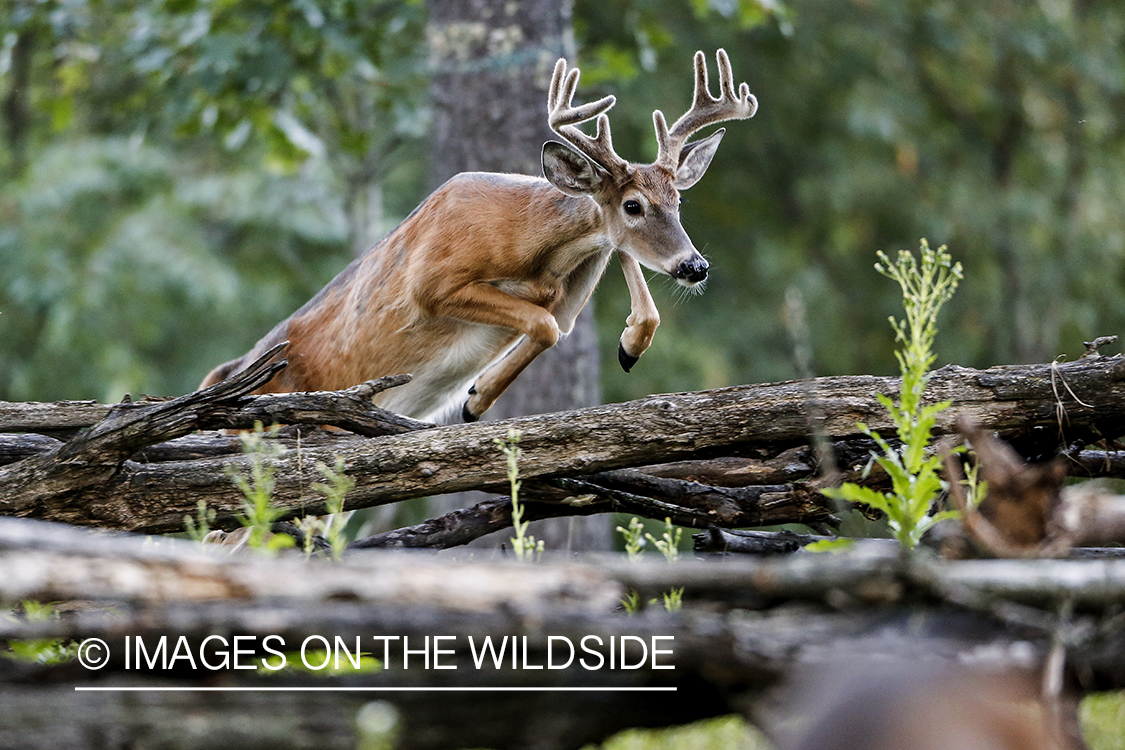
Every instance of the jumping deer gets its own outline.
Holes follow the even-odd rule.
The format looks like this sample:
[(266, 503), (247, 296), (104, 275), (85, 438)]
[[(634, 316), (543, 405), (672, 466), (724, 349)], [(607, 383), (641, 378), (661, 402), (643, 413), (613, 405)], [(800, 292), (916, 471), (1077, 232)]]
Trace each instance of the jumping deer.
[[(708, 278), (708, 264), (685, 233), (679, 218), (680, 192), (696, 184), (710, 164), (725, 130), (688, 144), (689, 136), (710, 124), (754, 116), (758, 103), (744, 82), (736, 89), (728, 55), (717, 51), (720, 96), (710, 94), (705, 56), (696, 52), (694, 103), (669, 129), (662, 111), (652, 113), (659, 150), (654, 164), (632, 164), (614, 153), (607, 112), (617, 101), (612, 95), (577, 107), (572, 104), (580, 73), (561, 59), (555, 65), (548, 98), (548, 126), (568, 144), (548, 141), (542, 151), (543, 178), (499, 173), (461, 173), (437, 189), (398, 226), (241, 357), (213, 369), (200, 387), (217, 383), (285, 340), (287, 364), (260, 392), (338, 390), (387, 374), (412, 373), (410, 383), (378, 394), (375, 404), (421, 420), (442, 415), (469, 389), (461, 414), (466, 421), (477, 420), (538, 355), (571, 330), (613, 254), (621, 261), (632, 306), (619, 345), (619, 361), (627, 372), (649, 346), (660, 319), (640, 266), (668, 275), (687, 288), (696, 288)], [(596, 118), (598, 127), (593, 138), (575, 126)]]

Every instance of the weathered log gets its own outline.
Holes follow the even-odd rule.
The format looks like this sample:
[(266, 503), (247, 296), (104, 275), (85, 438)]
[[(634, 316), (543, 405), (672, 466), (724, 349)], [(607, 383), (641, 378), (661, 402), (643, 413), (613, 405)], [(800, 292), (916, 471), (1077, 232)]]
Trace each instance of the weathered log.
[[(1016, 642), (985, 615), (950, 612), (828, 612), (806, 610), (800, 618), (781, 613), (741, 620), (720, 615), (616, 619), (622, 629), (606, 628), (606, 621), (577, 620), (558, 630), (546, 625), (556, 638), (617, 634), (638, 637), (651, 633), (674, 637), (677, 669), (662, 674), (647, 670), (584, 674), (577, 683), (564, 672), (526, 669), (476, 670), (460, 661), (456, 670), (389, 670), (370, 675), (314, 677), (229, 670), (210, 675), (206, 684), (231, 690), (220, 695), (156, 692), (201, 685), (186, 675), (140, 670), (130, 673), (111, 666), (97, 672), (58, 668), (31, 668), (9, 678), (0, 665), (0, 697), (5, 703), (5, 730), (25, 750), (59, 747), (57, 725), (80, 728), (83, 736), (146, 737), (161, 727), (175, 735), (199, 724), (203, 716), (231, 716), (231, 709), (255, 711), (250, 725), (276, 722), (292, 731), (308, 724), (301, 718), (319, 707), (316, 694), (299, 689), (327, 691), (349, 711), (328, 710), (322, 720), (337, 725), (353, 718), (362, 703), (376, 698), (394, 705), (401, 723), (402, 748), (526, 747), (578, 748), (628, 726), (665, 726), (733, 711), (755, 711), (782, 674), (801, 668), (822, 673), (846, 658), (925, 659), (931, 670), (971, 657), (989, 671), (1014, 671), (1025, 675), (1044, 658), (1044, 638), (1026, 630)], [(356, 617), (356, 608), (336, 604), (310, 617), (310, 626), (350, 641), (353, 633), (367, 640), (374, 633), (396, 633), (410, 637), (433, 631), (432, 620), (366, 623)], [(202, 633), (260, 633), (261, 624), (295, 612), (291, 609), (213, 608), (214, 620), (199, 623)], [(177, 633), (178, 619), (155, 617), (151, 629), (132, 632), (132, 637)], [(301, 740), (264, 731), (272, 746), (305, 747)], [(112, 647), (120, 647), (122, 630), (105, 634)], [(528, 654), (529, 665), (544, 664), (542, 650)], [(225, 740), (246, 738), (245, 729), (233, 729)], [(534, 633), (525, 622), (511, 630), (516, 634)], [(664, 688), (675, 692), (625, 692), (639, 688)], [(446, 689), (441, 695), (403, 690)], [(232, 691), (267, 689), (271, 694)], [(75, 687), (105, 691), (76, 693)], [(65, 709), (67, 722), (55, 720)]]
[(651, 476), (675, 479), (719, 487), (744, 487), (758, 485), (778, 485), (804, 480), (814, 475), (816, 470), (814, 463), (809, 458), (807, 445), (783, 451), (776, 456), (760, 457), (723, 457), (707, 460), (683, 461), (640, 467), (640, 471)]
[[(71, 720), (92, 735), (116, 726), (126, 737), (150, 732), (158, 721), (177, 723), (177, 716), (131, 711), (127, 720), (119, 713), (128, 688), (148, 706), (187, 707), (186, 699), (156, 689), (218, 687), (280, 691), (276, 710), (240, 693), (224, 694), (223, 702), (279, 718), (293, 707), (287, 689), (364, 689), (398, 707), (409, 747), (530, 746), (537, 733), (553, 747), (576, 747), (629, 725), (674, 723), (740, 709), (753, 714), (783, 677), (801, 669), (823, 670), (847, 657), (925, 659), (931, 664), (978, 664), (986, 669), (1035, 674), (1047, 664), (1061, 630), (1082, 635), (1062, 640), (1068, 671), (1082, 690), (1125, 687), (1125, 628), (1114, 617), (1125, 594), (1125, 562), (1007, 561), (943, 562), (862, 545), (854, 553), (748, 560), (627, 563), (619, 559), (544, 561), (534, 565), (367, 551), (342, 564), (306, 563), (298, 555), (275, 559), (222, 557), (174, 539), (155, 545), (130, 536), (85, 533), (39, 522), (0, 519), (0, 599), (65, 597), (112, 604), (112, 609), (88, 605), (46, 622), (0, 621), (0, 638), (102, 638), (114, 656), (97, 672), (72, 664), (49, 668), (0, 660), (0, 698), (5, 706), (5, 727), (26, 748), (49, 747), (51, 718), (65, 705)], [(180, 638), (193, 650), (207, 638), (248, 639), (243, 665), (269, 655), (257, 644), (268, 634), (292, 659), (308, 637), (355, 642), (386, 662), (380, 672), (317, 677), (298, 672), (264, 675), (264, 670), (208, 669), (166, 659)], [(551, 657), (549, 636), (577, 644), (583, 637), (660, 639), (670, 670), (655, 669), (651, 660), (632, 670), (535, 669)], [(638, 590), (645, 600), (673, 587), (684, 586), (686, 608), (675, 616), (652, 608), (632, 618), (613, 611), (624, 589)], [(474, 666), (469, 638), (528, 643), (520, 663)], [(163, 662), (125, 664), (126, 637), (147, 639), (150, 654), (161, 636), (169, 638)], [(553, 692), (539, 714), (527, 709), (535, 693), (470, 693), (466, 691), (596, 689), (591, 694)], [(432, 636), (445, 634), (444, 670), (419, 668), (423, 651), (436, 660)], [(393, 690), (453, 689), (438, 702), (426, 694)], [(660, 687), (678, 692), (635, 694), (627, 690)], [(75, 695), (75, 687), (105, 689), (105, 693)], [(473, 711), (501, 722), (467, 721)], [(726, 610), (737, 605), (755, 607), (755, 613)], [(195, 696), (191, 706), (211, 705), (205, 696)], [(803, 600), (801, 608), (768, 605)], [(550, 715), (550, 732), (537, 719)]]
[[(657, 477), (638, 470), (627, 469), (600, 473), (573, 480), (555, 480), (566, 489), (600, 492), (614, 498), (614, 493), (628, 493), (631, 497), (640, 494), (650, 498), (658, 498), (669, 505), (693, 510), (692, 522), (681, 525), (697, 527), (712, 524), (731, 527), (822, 521), (829, 517), (826, 503), (815, 486), (802, 484), (766, 485), (747, 487), (716, 487), (668, 477)], [(628, 499), (622, 498), (621, 509), (630, 513)]]
[[(114, 605), (114, 612), (89, 608), (47, 623), (0, 623), (0, 638), (77, 637), (184, 634), (195, 644), (208, 635), (285, 633), (296, 639), (319, 632), (336, 636), (471, 634), (515, 637), (673, 635), (676, 669), (670, 676), (647, 668), (627, 675), (568, 675), (532, 670), (391, 672), (318, 681), (318, 686), (393, 687), (524, 686), (677, 687), (667, 700), (612, 693), (589, 700), (552, 695), (550, 706), (571, 712), (549, 733), (529, 715), (525, 696), (428, 702), (423, 695), (390, 693), (417, 748), (463, 744), (525, 747), (548, 733), (560, 748), (597, 740), (624, 723), (675, 721), (751, 706), (792, 667), (826, 669), (830, 659), (846, 653), (955, 661), (987, 659), (993, 667), (1041, 671), (1061, 649), (1069, 676), (1084, 690), (1125, 687), (1125, 631), (1117, 614), (1125, 595), (1125, 568), (1120, 561), (938, 561), (868, 550), (833, 556), (799, 554), (778, 560), (627, 564), (621, 561), (547, 562), (537, 566), (358, 553), (342, 565), (308, 564), (296, 557), (273, 560), (221, 558), (168, 540), (156, 546), (118, 535), (82, 539), (26, 521), (14, 538), (0, 525), (0, 599), (74, 597)], [(307, 469), (339, 452), (358, 483), (348, 506), (374, 505), (453, 486), (503, 486), (505, 465), (493, 442), (514, 425), (523, 431), (521, 473), (530, 492), (588, 494), (581, 502), (623, 505), (638, 497), (655, 510), (660, 502), (703, 524), (708, 502), (727, 503), (739, 495), (618, 471), (656, 462), (762, 450), (772, 453), (804, 441), (803, 388), (788, 402), (784, 383), (655, 398), (623, 405), (493, 424), (440, 428), (329, 446), (295, 448), (279, 461), (279, 499), (296, 512), (317, 511), (305, 488), (318, 478)], [(1120, 357), (1078, 363), (979, 372), (948, 368), (935, 374), (930, 396), (964, 395), (937, 428), (945, 433), (958, 413), (970, 413), (986, 430), (1003, 429), (1037, 450), (1121, 435), (1125, 417)], [(239, 507), (224, 466), (246, 467), (243, 457), (142, 464), (131, 459), (138, 449), (112, 432), (113, 416), (85, 435), (2, 469), (3, 473), (50, 455), (63, 474), (79, 477), (78, 487), (48, 495), (81, 523), (176, 529), (200, 496), (228, 515)], [(26, 732), (40, 732), (66, 706), (81, 706), (83, 736), (99, 736), (122, 724), (125, 702), (118, 693), (74, 701), (74, 686), (200, 686), (198, 675), (128, 673), (118, 662), (95, 674), (70, 667), (32, 667), (0, 661), (0, 702)], [(827, 379), (859, 390), (834, 392), (822, 384), (828, 435), (853, 438), (856, 418), (887, 431), (882, 408), (871, 397), (881, 379)], [(673, 587), (685, 587), (687, 608), (675, 617), (654, 611), (629, 619), (611, 611), (625, 588), (653, 598)], [(301, 686), (229, 670), (207, 676), (209, 686)], [(136, 741), (168, 718), (134, 712), (124, 739)], [(10, 483), (0, 487), (0, 514), (39, 515), (43, 510), (13, 503)], [(59, 747), (61, 741), (24, 733), (21, 747)], [(173, 412), (161, 412), (161, 427), (140, 441), (172, 434)], [(264, 704), (233, 700), (229, 704), (267, 713)], [(233, 395), (224, 407), (236, 412), (245, 401)], [(804, 606), (770, 609), (771, 603), (796, 601)], [(592, 735), (574, 732), (583, 723), (597, 728)], [(492, 734), (467, 732), (467, 726), (493, 728)], [(532, 647), (532, 660), (543, 657), (542, 644)], [(26, 700), (28, 681), (41, 686)]]
[(528, 612), (547, 606), (564, 606), (570, 611), (612, 612), (624, 588), (651, 595), (675, 587), (687, 587), (696, 599), (723, 598), (749, 591), (768, 597), (823, 599), (841, 590), (880, 601), (899, 601), (907, 588), (932, 600), (945, 600), (953, 591), (961, 604), (969, 594), (1032, 604), (1052, 612), (1062, 603), (1113, 613), (1125, 598), (1125, 560), (997, 560), (943, 561), (926, 554), (905, 555), (877, 540), (859, 541), (851, 551), (836, 555), (805, 554), (771, 559), (689, 560), (675, 564), (629, 564), (619, 556), (591, 557), (588, 562), (523, 565), (504, 560), (484, 561), (376, 551), (357, 552), (342, 563), (307, 561), (298, 552), (278, 558), (232, 557), (184, 540), (164, 539), (157, 544), (135, 535), (77, 530), (63, 525), (19, 519), (0, 519), (0, 600), (99, 599), (153, 604), (228, 599), (327, 601), (342, 600), (379, 605), (440, 606), (443, 610)]
[[(589, 473), (770, 447), (776, 450), (806, 441), (805, 390), (800, 383), (788, 382), (652, 397), (633, 402), (498, 422), (451, 426), (370, 439), (341, 449), (312, 448), (293, 451), (277, 460), (276, 502), (293, 513), (323, 512), (323, 503), (308, 492), (315, 464), (340, 455), (357, 483), (344, 504), (350, 510), (424, 495), (503, 485), (506, 467), (493, 442), (516, 428), (523, 433), (520, 472), (524, 479)], [(173, 531), (201, 498), (228, 522), (239, 510), (240, 496), (229, 479), (229, 466), (245, 472), (245, 458), (150, 464), (125, 464), (111, 471), (106, 458), (86, 455), (81, 465), (54, 467), (54, 480), (43, 487), (42, 476), (50, 462), (39, 455), (0, 469), (0, 513), (135, 530)], [(1125, 431), (1125, 360), (1117, 356), (1061, 364), (1003, 367), (980, 371), (950, 366), (934, 372), (926, 395), (936, 400), (952, 400), (955, 406), (940, 415), (935, 433), (949, 434), (958, 415), (970, 415), (983, 429), (1018, 432), (1025, 441), (1058, 444), (1060, 425), (1068, 443), (1076, 439), (1115, 436)], [(857, 420), (882, 431), (891, 427), (876, 394), (896, 394), (899, 379), (858, 376), (819, 379), (827, 435), (855, 437)], [(79, 451), (76, 444), (53, 455)], [(204, 397), (193, 393), (191, 405)]]
[(90, 400), (78, 401), (36, 402), (0, 402), (0, 433), (35, 433), (62, 438), (68, 437), (105, 419), (113, 408), (113, 405), (103, 404)]
[[(700, 553), (725, 554), (743, 554), (763, 556), (793, 553), (812, 543), (822, 542), (852, 541), (838, 536), (799, 534), (789, 531), (772, 531), (738, 530), (711, 527), (706, 531), (693, 535), (693, 551)], [(1068, 559), (1078, 560), (1095, 559), (1125, 559), (1125, 547), (1071, 547), (1066, 555)], [(867, 539), (862, 542), (869, 545), (884, 544), (890, 549), (897, 547), (898, 542), (892, 539)]]
[[(29, 505), (53, 509), (56, 500), (91, 487), (103, 486), (120, 472), (125, 461), (142, 447), (181, 436), (199, 428), (204, 415), (215, 410), (220, 410), (266, 382), (286, 364), (263, 358), (235, 377), (204, 390), (176, 399), (154, 403), (134, 404), (130, 402), (117, 405), (105, 419), (57, 447), (0, 469), (0, 487), (3, 491), (3, 510), (18, 515)], [(281, 349), (270, 352), (270, 359)]]

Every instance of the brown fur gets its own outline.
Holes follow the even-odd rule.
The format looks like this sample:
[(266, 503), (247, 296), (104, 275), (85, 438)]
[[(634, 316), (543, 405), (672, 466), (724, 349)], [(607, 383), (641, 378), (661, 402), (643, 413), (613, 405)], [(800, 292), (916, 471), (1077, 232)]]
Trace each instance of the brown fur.
[[(354, 262), (307, 304), (276, 327), (245, 356), (216, 368), (203, 382), (204, 387), (225, 378), (283, 340), (290, 341), (285, 353), (288, 363), (260, 392), (338, 390), (382, 375), (421, 371), (462, 339), (467, 327), (482, 324), (504, 331), (491, 340), (483, 364), (496, 360), (523, 334), (544, 349), (555, 344), (561, 329), (553, 313), (575, 292), (581, 293), (580, 310), (594, 284), (575, 277), (575, 272), (597, 257), (602, 268), (611, 248), (610, 234), (624, 234), (623, 229), (604, 221), (594, 199), (562, 195), (545, 180), (514, 175), (461, 174), (444, 184), (414, 213), (370, 251)], [(649, 202), (678, 200), (678, 194), (664, 183), (663, 195), (654, 190)], [(642, 238), (645, 257), (659, 253), (659, 238)], [(431, 400), (412, 410), (421, 417), (441, 406)], [(662, 181), (640, 173), (641, 183), (659, 187)], [(628, 187), (627, 194), (640, 193), (641, 185)]]

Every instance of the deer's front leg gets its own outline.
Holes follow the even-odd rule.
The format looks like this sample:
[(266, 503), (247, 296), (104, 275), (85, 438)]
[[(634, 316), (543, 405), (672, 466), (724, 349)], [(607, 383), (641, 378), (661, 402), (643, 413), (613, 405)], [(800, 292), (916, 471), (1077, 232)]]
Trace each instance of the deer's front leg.
[(628, 373), (649, 346), (660, 321), (659, 313), (648, 289), (641, 266), (633, 257), (618, 251), (618, 258), (621, 264), (630, 294), (630, 314), (627, 319), (627, 325), (620, 338), (618, 354), (620, 365)]
[[(470, 398), (463, 408), (462, 415), (466, 421), (475, 421), (487, 410), (521, 372), (542, 352), (555, 345), (560, 335), (560, 327), (554, 316), (543, 306), (508, 293), (486, 282), (474, 282), (449, 292), (434, 295), (428, 307), (435, 314), (460, 320), (506, 328), (522, 333), (524, 337), (510, 353), (483, 373), (470, 392)], [(557, 291), (542, 289), (539, 294), (548, 304), (556, 297)]]
[(476, 422), (494, 403), (499, 397), (535, 358), (548, 348), (524, 336), (512, 351), (480, 375), (470, 391), (470, 397), (463, 406), (462, 417), (465, 422)]
[[(462, 415), (465, 421), (474, 421), (485, 412), (527, 366), (550, 346), (529, 336), (524, 339), (505, 357), (481, 374), (470, 392), (470, 397), (463, 409)], [(565, 335), (572, 330), (578, 315), (587, 303), (609, 260), (610, 253), (606, 252), (591, 257), (584, 261), (567, 277), (559, 296), (553, 297), (551, 315), (556, 323), (558, 332)]]

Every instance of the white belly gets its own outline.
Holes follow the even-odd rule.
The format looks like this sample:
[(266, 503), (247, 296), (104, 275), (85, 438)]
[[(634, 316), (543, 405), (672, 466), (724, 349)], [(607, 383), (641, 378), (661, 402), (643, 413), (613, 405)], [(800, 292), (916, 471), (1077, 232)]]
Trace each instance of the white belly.
[(465, 328), (463, 334), (442, 350), (442, 354), (411, 373), (413, 377), (410, 383), (387, 391), (375, 402), (383, 408), (420, 420), (437, 421), (459, 409), (468, 397), (468, 390), (482, 372), (493, 362), (501, 358), (519, 338), (513, 331), (499, 327), (469, 324)]

